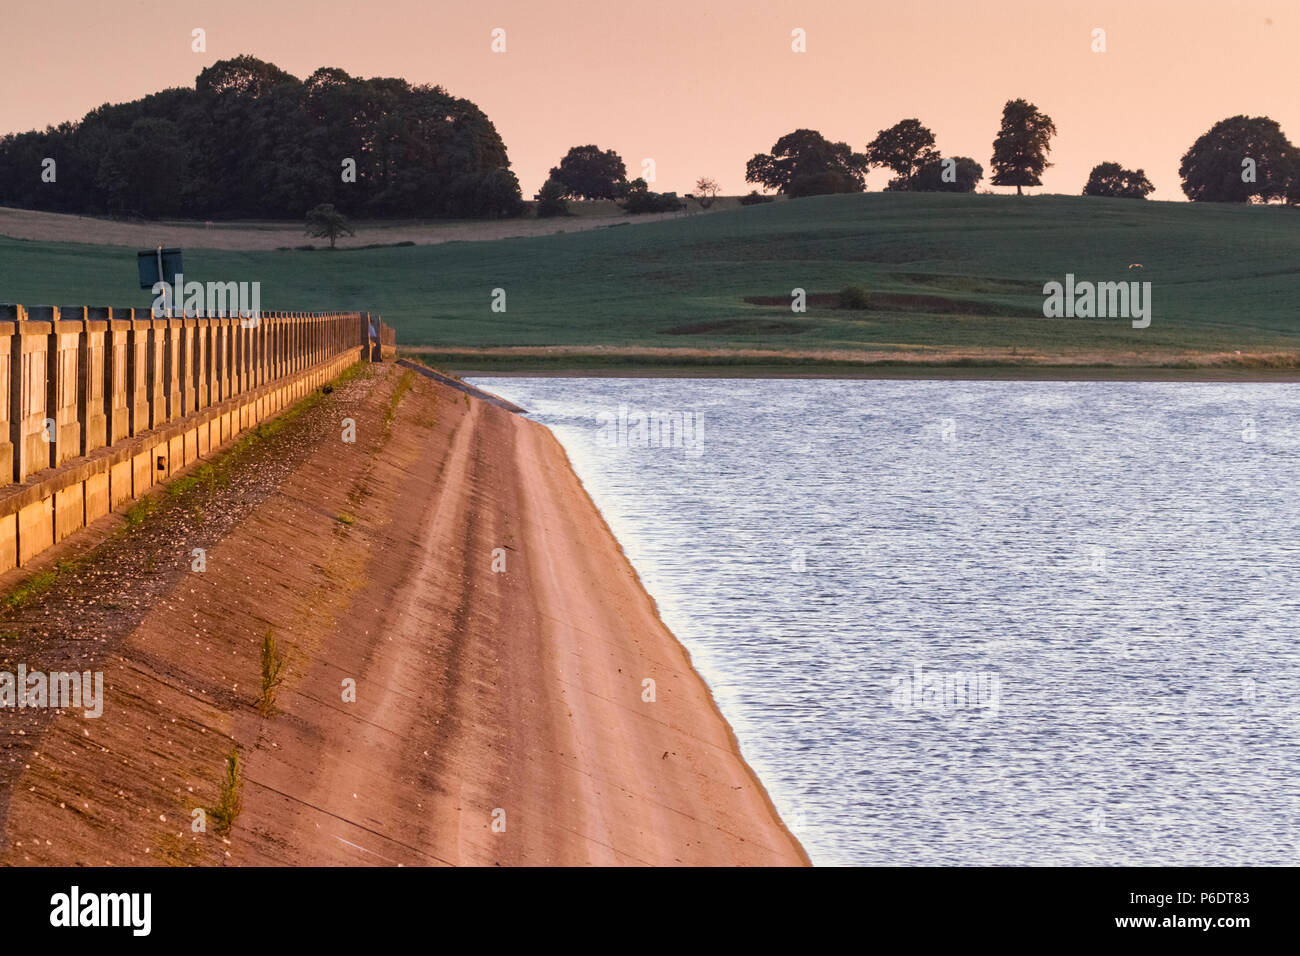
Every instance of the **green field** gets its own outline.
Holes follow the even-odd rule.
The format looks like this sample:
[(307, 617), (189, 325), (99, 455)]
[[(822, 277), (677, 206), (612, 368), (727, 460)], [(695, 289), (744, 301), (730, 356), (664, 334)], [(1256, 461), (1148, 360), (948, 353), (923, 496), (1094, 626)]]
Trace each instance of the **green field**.
[[(1166, 203), (1092, 198), (876, 193), (811, 198), (562, 235), (329, 252), (185, 250), (187, 278), (261, 281), (263, 309), (369, 309), (397, 327), (400, 346), (430, 346), (433, 360), (463, 367), (570, 367), (751, 362), (755, 364), (918, 361), (942, 364), (1016, 364), (1045, 361), (1083, 365), (1247, 364), (1293, 368), (1300, 364), (1300, 210), (1285, 207)], [(0, 302), (147, 305), (150, 297), (136, 288), (134, 248), (0, 240)], [(1154, 310), (1150, 327), (1138, 330), (1122, 319), (1043, 319), (1041, 286), (1070, 272), (1083, 281), (1151, 281)], [(558, 355), (466, 356), (449, 350), (562, 345)], [(865, 308), (841, 309), (836, 293), (853, 284), (868, 291)], [(791, 313), (788, 297), (796, 286), (814, 296), (806, 314)], [(506, 292), (506, 312), (492, 312), (493, 289)]]

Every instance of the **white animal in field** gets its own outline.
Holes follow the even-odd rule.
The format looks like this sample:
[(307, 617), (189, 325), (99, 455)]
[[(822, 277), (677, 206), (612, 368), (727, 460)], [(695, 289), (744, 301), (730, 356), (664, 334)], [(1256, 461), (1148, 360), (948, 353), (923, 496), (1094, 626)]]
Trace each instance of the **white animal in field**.
[(205, 221), (205, 229), (214, 229), (214, 222), (210, 221)]
[(1130, 264), (1126, 267), (1130, 270), (1135, 269), (1142, 269), (1144, 268), (1143, 264), (1139, 263), (1134, 263)]

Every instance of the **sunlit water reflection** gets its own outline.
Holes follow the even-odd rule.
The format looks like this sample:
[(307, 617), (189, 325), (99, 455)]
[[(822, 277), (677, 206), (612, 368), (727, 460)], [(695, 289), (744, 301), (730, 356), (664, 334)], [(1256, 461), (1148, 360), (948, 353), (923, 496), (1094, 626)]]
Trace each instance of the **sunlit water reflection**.
[[(1300, 386), (1239, 384), (484, 378), (475, 383), (518, 403), (554, 432), (677, 636), (687, 646), (778, 807), (817, 863), (904, 864), (1300, 864), (1300, 502)], [(682, 447), (639, 447), (638, 412), (680, 412)]]

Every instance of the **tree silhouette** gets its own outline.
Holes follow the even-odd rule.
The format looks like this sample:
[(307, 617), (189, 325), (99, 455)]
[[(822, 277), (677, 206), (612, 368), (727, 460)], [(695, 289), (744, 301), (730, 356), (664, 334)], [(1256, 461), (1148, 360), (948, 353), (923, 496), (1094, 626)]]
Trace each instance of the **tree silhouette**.
[(1144, 199), (1154, 188), (1141, 169), (1134, 171), (1123, 168), (1119, 163), (1105, 162), (1094, 167), (1083, 190), (1083, 195)]
[(768, 154), (757, 154), (747, 163), (746, 180), (794, 197), (834, 193), (859, 192), (864, 189), (866, 169), (869, 163), (865, 154), (853, 153), (847, 143), (828, 141), (816, 130), (799, 129), (780, 138)]
[[(322, 67), (302, 81), (271, 64), (246, 55), (215, 63), (200, 73), (193, 88), (172, 88), (129, 103), (107, 104), (90, 111), (79, 122), (0, 137), (0, 204), (87, 214), (113, 213), (210, 219), (244, 217), (300, 219), (316, 204), (331, 203), (342, 213), (372, 217), (501, 216), (523, 211), (504, 144), (489, 119), (471, 102), (453, 97), (440, 87), (414, 86), (398, 78), (353, 78), (341, 69)], [(57, 160), (58, 181), (44, 184), (33, 172), (46, 156)]]
[(695, 186), (696, 190), (696, 196), (701, 208), (707, 208), (712, 205), (719, 191), (719, 187), (716, 181), (709, 177), (700, 177), (697, 181)]
[(536, 210), (538, 218), (545, 218), (568, 215), (567, 196), (566, 187), (553, 178), (549, 178), (542, 186), (535, 197), (538, 204)]
[(626, 168), (620, 156), (612, 150), (601, 151), (596, 145), (573, 146), (557, 166), (550, 170), (550, 177), (565, 188), (567, 196), (585, 199), (614, 199), (625, 193), (627, 188)]
[(866, 153), (872, 165), (890, 168), (897, 176), (886, 188), (895, 191), (909, 189), (914, 178), (923, 167), (940, 157), (934, 146), (935, 140), (934, 134), (916, 119), (904, 119), (889, 129), (881, 130), (873, 141), (867, 144)]
[(1264, 202), (1293, 195), (1292, 201), (1300, 201), (1300, 154), (1283, 133), (1278, 123), (1270, 118), (1239, 115), (1218, 122), (1189, 148), (1182, 158), (1179, 172), (1184, 193), (1193, 201), (1244, 202), (1255, 200)]
[(356, 235), (349, 225), (347, 218), (330, 203), (324, 203), (313, 208), (307, 214), (306, 234), (312, 237), (324, 237), (329, 239), (331, 249), (335, 248), (336, 239), (343, 235), (351, 236)]
[(992, 185), (1017, 187), (1017, 195), (1023, 195), (1022, 186), (1041, 186), (1041, 174), (1048, 165), (1046, 155), (1050, 150), (1050, 138), (1057, 133), (1052, 119), (1025, 100), (1018, 99), (1007, 102), (1004, 108), (1001, 128), (993, 144)]

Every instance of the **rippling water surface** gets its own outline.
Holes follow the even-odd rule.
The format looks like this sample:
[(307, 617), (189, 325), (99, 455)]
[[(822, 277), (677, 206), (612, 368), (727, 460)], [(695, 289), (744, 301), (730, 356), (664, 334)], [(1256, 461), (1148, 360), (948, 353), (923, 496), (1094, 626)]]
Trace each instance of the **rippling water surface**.
[[(520, 404), (555, 433), (673, 629), (689, 650), (782, 813), (818, 864), (1300, 864), (1300, 387), (1284, 385), (629, 379), (482, 378), (475, 382)], [(638, 411), (698, 415), (700, 432), (683, 431), (686, 447), (639, 447)]]

